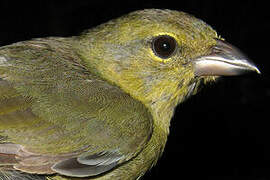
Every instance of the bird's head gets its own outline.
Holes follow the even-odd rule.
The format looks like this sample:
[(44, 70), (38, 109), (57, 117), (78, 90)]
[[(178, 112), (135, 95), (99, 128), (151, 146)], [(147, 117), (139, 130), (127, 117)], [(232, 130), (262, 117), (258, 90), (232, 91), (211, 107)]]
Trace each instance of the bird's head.
[(192, 16), (182, 12), (167, 10), (161, 10), (150, 9), (133, 12), (127, 15), (108, 22), (88, 31), (79, 38), (81, 44), (85, 48), (81, 48), (80, 52), (87, 65), (103, 78), (118, 86), (135, 98), (142, 102), (153, 111), (157, 109), (162, 109), (165, 113), (174, 108), (179, 102), (181, 102), (190, 95), (195, 93), (199, 84), (214, 80), (217, 76), (226, 75), (236, 75), (242, 72), (251, 70), (259, 72), (257, 68), (236, 48), (222, 40), (212, 28), (202, 21)]

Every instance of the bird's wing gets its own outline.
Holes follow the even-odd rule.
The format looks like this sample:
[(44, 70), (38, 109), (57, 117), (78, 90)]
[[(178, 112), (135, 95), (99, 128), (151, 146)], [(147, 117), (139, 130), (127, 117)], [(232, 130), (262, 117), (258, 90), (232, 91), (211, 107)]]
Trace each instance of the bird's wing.
[(14, 164), (13, 168), (26, 172), (39, 173), (53, 173), (57, 172), (64, 175), (81, 177), (95, 175), (105, 172), (137, 155), (144, 147), (150, 138), (152, 131), (152, 117), (145, 106), (125, 93), (119, 88), (98, 77), (88, 70), (78, 56), (73, 52), (70, 44), (64, 39), (39, 39), (18, 43), (0, 48), (0, 164)]

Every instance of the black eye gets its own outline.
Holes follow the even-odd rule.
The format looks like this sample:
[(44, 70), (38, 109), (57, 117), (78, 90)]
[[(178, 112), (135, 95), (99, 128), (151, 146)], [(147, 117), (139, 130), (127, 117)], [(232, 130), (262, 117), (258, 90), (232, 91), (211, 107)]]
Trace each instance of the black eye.
[(166, 35), (161, 35), (156, 37), (155, 37), (152, 42), (152, 48), (154, 53), (161, 58), (165, 59), (170, 57), (175, 51), (177, 45), (176, 41), (173, 37)]

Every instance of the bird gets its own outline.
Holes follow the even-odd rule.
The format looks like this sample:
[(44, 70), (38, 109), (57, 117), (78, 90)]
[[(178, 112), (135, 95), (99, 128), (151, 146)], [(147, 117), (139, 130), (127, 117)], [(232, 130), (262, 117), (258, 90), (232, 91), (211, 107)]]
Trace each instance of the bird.
[(169, 132), (170, 124), (176, 106), (198, 92), (198, 87), (215, 81), (221, 76), (232, 76), (250, 72), (261, 73), (254, 63), (236, 47), (228, 43), (210, 26), (203, 21), (185, 12), (165, 9), (145, 9), (135, 11), (87, 30), (77, 36), (36, 38), (0, 47), (0, 178), (5, 179), (46, 179), (50, 180), (85, 179), (105, 180), (124, 179), (138, 179), (157, 163), (164, 150)]

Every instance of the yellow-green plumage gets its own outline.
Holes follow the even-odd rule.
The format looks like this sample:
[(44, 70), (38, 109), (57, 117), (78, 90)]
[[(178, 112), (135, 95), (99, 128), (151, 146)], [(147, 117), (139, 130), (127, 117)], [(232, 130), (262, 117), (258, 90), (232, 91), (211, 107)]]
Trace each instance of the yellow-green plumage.
[[(81, 177), (88, 179), (135, 179), (140, 177), (157, 162), (164, 149), (169, 131), (170, 122), (176, 105), (182, 102), (190, 95), (196, 93), (197, 86), (202, 82), (214, 80), (216, 76), (196, 76), (194, 69), (193, 59), (209, 54), (212, 47), (216, 45), (218, 36), (207, 24), (187, 14), (175, 11), (150, 9), (131, 13), (87, 31), (83, 35), (66, 38), (44, 38), (21, 42), (6, 46), (0, 48), (0, 136), (3, 137), (0, 146), (0, 153), (11, 156), (9, 160), (0, 156), (0, 167), (5, 174), (11, 169), (28, 173), (50, 175), (48, 178), (57, 180), (64, 179), (77, 179)], [(177, 48), (171, 56), (163, 59), (154, 53), (151, 44), (154, 37), (166, 35), (174, 38), (177, 44)]]

